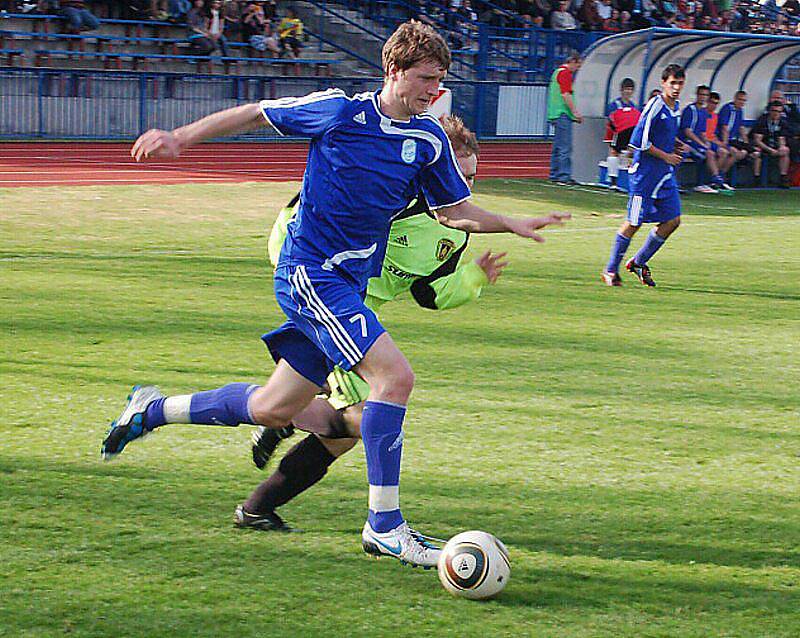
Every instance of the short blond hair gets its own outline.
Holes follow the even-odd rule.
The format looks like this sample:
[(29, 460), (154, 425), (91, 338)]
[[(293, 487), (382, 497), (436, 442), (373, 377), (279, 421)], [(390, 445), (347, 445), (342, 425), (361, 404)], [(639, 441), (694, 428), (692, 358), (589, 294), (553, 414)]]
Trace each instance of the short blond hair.
[(461, 118), (455, 115), (449, 115), (441, 118), (441, 123), (450, 141), (456, 156), (467, 157), (471, 155), (479, 156), (479, 147), (475, 133), (466, 126)]
[(382, 52), (383, 72), (388, 73), (389, 68), (393, 65), (399, 70), (406, 70), (419, 63), (430, 62), (438, 65), (445, 70), (449, 69), (451, 62), (450, 50), (444, 39), (431, 27), (418, 21), (412, 20), (400, 25), (389, 38), (384, 45)]

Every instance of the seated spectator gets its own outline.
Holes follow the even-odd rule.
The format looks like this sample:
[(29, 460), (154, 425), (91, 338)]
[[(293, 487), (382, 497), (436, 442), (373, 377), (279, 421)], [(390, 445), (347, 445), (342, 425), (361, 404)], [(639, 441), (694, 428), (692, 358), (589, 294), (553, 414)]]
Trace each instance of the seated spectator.
[(598, 11), (598, 5), (601, 0), (585, 0), (582, 5), (577, 15), (585, 29), (590, 31), (595, 30), (599, 30), (602, 26), (603, 21)]
[(786, 0), (783, 5), (782, 9), (788, 16), (793, 17), (800, 17), (800, 0)]
[(610, 18), (603, 20), (602, 30), (605, 32), (613, 33), (622, 32), (622, 26), (620, 22), (620, 12), (616, 9), (612, 9)]
[(224, 34), (225, 24), (224, 18), (222, 14), (222, 0), (211, 0), (208, 10), (207, 25), (208, 36), (211, 40), (215, 49), (219, 49), (222, 56), (228, 57), (227, 40)]
[[(761, 115), (754, 125), (751, 131), (751, 137), (753, 144), (761, 153), (763, 157), (772, 158), (777, 161), (780, 174), (780, 186), (787, 189), (790, 185), (788, 174), (790, 162), (790, 150), (787, 144), (789, 133), (787, 122), (783, 117), (784, 109), (782, 102), (777, 99), (769, 103), (767, 112)], [(762, 164), (761, 157), (757, 157), (754, 162), (754, 175), (759, 179), (761, 172)]]
[(624, 11), (620, 12), (619, 24), (620, 28), (620, 32), (626, 32), (634, 29), (631, 21), (632, 19), (630, 12)]
[(610, 19), (613, 9), (612, 5), (611, 0), (595, 0), (595, 4), (596, 10), (602, 21)]
[(166, 20), (168, 17), (168, 0), (150, 0), (149, 18), (153, 20)]
[(192, 6), (190, 0), (168, 0), (168, 15), (167, 19), (173, 22), (185, 22), (188, 13)]
[(568, 0), (560, 0), (558, 4), (558, 9), (552, 12), (550, 18), (551, 28), (555, 30), (574, 30), (578, 28), (577, 22), (568, 9), (569, 4)]
[(279, 53), (279, 47), (277, 38), (273, 33), (270, 21), (265, 16), (261, 3), (253, 1), (246, 6), (242, 20), (242, 31), (243, 35), (250, 46), (260, 52), (269, 51), (273, 57), (277, 57)]
[(215, 46), (209, 35), (207, 25), (208, 21), (204, 9), (204, 0), (194, 0), (193, 5), (187, 14), (187, 27), (188, 31), (187, 38), (192, 48), (192, 54), (199, 55), (208, 55), (214, 50)]
[(301, 20), (297, 16), (294, 8), (288, 7), (286, 10), (286, 16), (281, 20), (278, 28), (281, 53), (290, 52), (291, 56), (295, 58), (299, 57), (300, 51), (303, 47), (301, 41), (304, 31), (304, 26)]
[(783, 92), (779, 90), (773, 90), (770, 95), (770, 102), (779, 101), (783, 106), (783, 118), (787, 124), (787, 144), (790, 150), (790, 154), (792, 162), (800, 162), (800, 110), (797, 105), (792, 102), (787, 100)]
[(82, 31), (96, 30), (99, 26), (99, 21), (88, 9), (84, 0), (61, 0), (60, 5), (59, 14), (66, 19), (68, 31), (76, 34)]
[(224, 0), (222, 8), (222, 14), (224, 22), (224, 31), (226, 38), (233, 40), (239, 40), (242, 35), (242, 12), (239, 0)]

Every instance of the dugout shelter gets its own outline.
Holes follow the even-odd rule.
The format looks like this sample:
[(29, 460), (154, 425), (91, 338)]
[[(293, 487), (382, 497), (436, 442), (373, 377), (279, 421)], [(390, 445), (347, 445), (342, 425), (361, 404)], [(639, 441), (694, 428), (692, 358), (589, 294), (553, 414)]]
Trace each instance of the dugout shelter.
[(575, 126), (573, 134), (573, 176), (578, 182), (593, 183), (597, 181), (599, 161), (606, 157), (607, 149), (603, 141), (606, 120), (605, 111), (607, 104), (617, 97), (621, 80), (628, 76), (635, 80), (637, 102), (643, 105), (651, 90), (660, 86), (660, 73), (668, 64), (677, 63), (686, 68), (686, 86), (680, 99), (681, 109), (693, 101), (696, 85), (706, 84), (721, 95), (723, 105), (732, 99), (737, 90), (747, 90), (748, 98), (744, 113), (746, 121), (757, 118), (766, 104), (771, 90), (783, 66), (794, 57), (800, 55), (800, 37), (655, 28), (608, 36), (586, 49), (582, 66), (576, 76), (573, 89), (577, 107), (584, 117), (584, 123)]

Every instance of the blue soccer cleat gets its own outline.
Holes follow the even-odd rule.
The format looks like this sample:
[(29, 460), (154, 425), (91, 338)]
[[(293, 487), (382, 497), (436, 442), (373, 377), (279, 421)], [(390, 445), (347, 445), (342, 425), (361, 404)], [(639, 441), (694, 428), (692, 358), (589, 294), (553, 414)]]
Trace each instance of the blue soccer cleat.
[(148, 406), (155, 400), (164, 396), (155, 386), (134, 386), (128, 400), (125, 408), (119, 417), (112, 423), (101, 448), (101, 455), (104, 460), (110, 460), (123, 451), (128, 443), (144, 436), (151, 431), (146, 428), (144, 414)]

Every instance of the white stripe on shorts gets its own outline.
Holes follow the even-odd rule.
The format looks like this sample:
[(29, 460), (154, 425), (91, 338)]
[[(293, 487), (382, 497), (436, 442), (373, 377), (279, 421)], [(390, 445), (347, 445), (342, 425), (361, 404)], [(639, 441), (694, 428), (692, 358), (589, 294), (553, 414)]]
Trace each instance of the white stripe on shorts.
[(639, 195), (633, 195), (631, 202), (631, 224), (635, 226), (640, 225), (640, 220), (642, 204), (642, 197)]
[(357, 364), (364, 356), (338, 320), (320, 299), (313, 287), (303, 266), (298, 266), (291, 278), (292, 283), (303, 298), (307, 306), (321, 324), (327, 328), (329, 334), (335, 345), (344, 355), (351, 366)]

